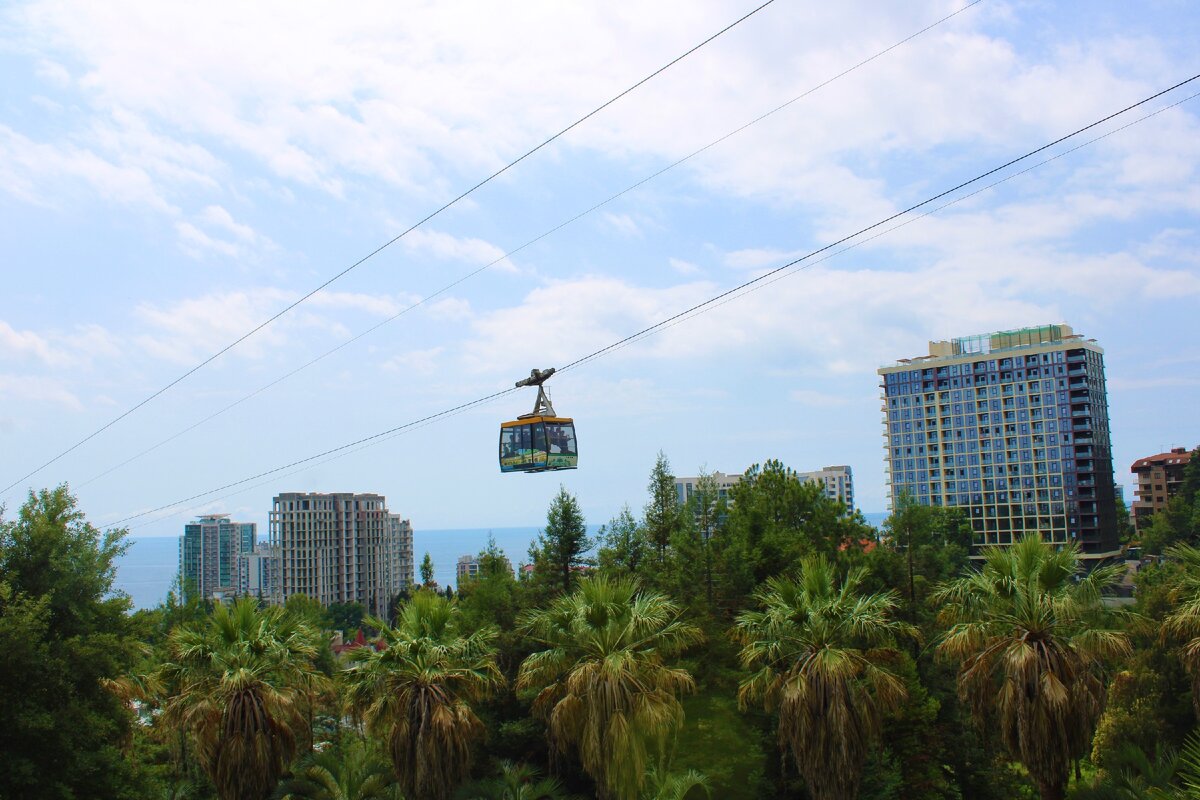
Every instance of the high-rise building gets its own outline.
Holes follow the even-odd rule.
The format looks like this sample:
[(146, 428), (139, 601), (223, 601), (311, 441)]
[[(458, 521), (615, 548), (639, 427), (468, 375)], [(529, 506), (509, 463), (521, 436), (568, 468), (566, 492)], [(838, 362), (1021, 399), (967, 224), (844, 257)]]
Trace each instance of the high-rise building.
[(1137, 485), (1135, 489), (1135, 499), (1132, 505), (1132, 515), (1136, 532), (1141, 535), (1154, 513), (1166, 507), (1168, 501), (1178, 492), (1184, 481), (1184, 473), (1193, 455), (1185, 448), (1179, 447), (1163, 453), (1139, 459), (1132, 465), (1131, 470), (1137, 477)]
[(1102, 347), (1062, 325), (1050, 325), (929, 343), (929, 355), (903, 360), (878, 370), (882, 379), (886, 469), (891, 503), (903, 492), (920, 504), (963, 508), (971, 520), (975, 545), (1007, 545), (1034, 531), (1054, 544), (1077, 542), (1085, 559), (1107, 558), (1118, 553), (1112, 461)]
[(259, 544), (254, 552), (241, 554), (239, 561), (239, 578), (238, 593), (267, 600), (275, 596), (279, 580), (279, 549)]
[(410, 521), (397, 514), (389, 514), (389, 521), (391, 528), (391, 534), (394, 545), (391, 552), (392, 556), (397, 562), (395, 568), (399, 570), (401, 584), (406, 588), (415, 585), (415, 577), (413, 555), (413, 529)]
[[(699, 476), (687, 476), (685, 477), (675, 477), (674, 482), (678, 503), (682, 506), (687, 504), (696, 492), (700, 480)], [(727, 499), (730, 489), (740, 481), (743, 477), (741, 473), (733, 474), (726, 474), (718, 471), (711, 473), (708, 477), (712, 479), (715, 485), (719, 499)]]
[(459, 585), (466, 579), (472, 579), (478, 577), (480, 566), (480, 561), (478, 556), (467, 554), (458, 557), (456, 567), (456, 578)]
[(822, 488), (826, 497), (841, 502), (849, 514), (855, 510), (852, 471), (849, 465), (826, 466), (818, 471), (797, 473), (802, 482), (816, 483)]
[(185, 600), (195, 597), (209, 599), (237, 594), (241, 583), (241, 556), (255, 551), (257, 528), (255, 523), (232, 522), (227, 514), (212, 514), (199, 517), (196, 521), (185, 524), (184, 534), (179, 541), (179, 574)]
[[(801, 482), (814, 483), (820, 487), (827, 498), (838, 501), (844, 505), (848, 514), (855, 510), (852, 471), (849, 466), (840, 465), (827, 467), (816, 471), (795, 473)], [(686, 505), (697, 491), (699, 476), (674, 477), (677, 499), (680, 505)], [(729, 474), (714, 472), (710, 476), (716, 484), (718, 498), (727, 499), (729, 490), (742, 479), (743, 474)]]
[(274, 588), (273, 601), (284, 602), (292, 594), (303, 594), (327, 606), (334, 603), (361, 603), (369, 614), (385, 615), (394, 597), (411, 583), (412, 544), (411, 527), (408, 521), (389, 513), (384, 496), (376, 494), (334, 493), (284, 493), (274, 497), (270, 517), (270, 545), (278, 551), (278, 581)]

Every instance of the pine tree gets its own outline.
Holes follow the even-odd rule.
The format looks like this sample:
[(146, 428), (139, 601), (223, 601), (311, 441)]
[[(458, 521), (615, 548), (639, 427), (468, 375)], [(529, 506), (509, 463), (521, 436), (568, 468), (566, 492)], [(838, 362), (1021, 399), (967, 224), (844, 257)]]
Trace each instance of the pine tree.
[(647, 534), (657, 553), (657, 563), (662, 566), (666, 557), (666, 552), (672, 537), (680, 527), (680, 511), (675, 484), (668, 459), (664, 453), (660, 450), (651, 473), (648, 488), (650, 499), (644, 510), (644, 524)]
[(547, 524), (530, 550), (530, 555), (533, 559), (535, 573), (554, 582), (564, 594), (571, 591), (577, 569), (590, 563), (585, 554), (594, 546), (587, 534), (585, 521), (576, 498), (560, 485), (560, 490), (551, 503), (547, 513)]

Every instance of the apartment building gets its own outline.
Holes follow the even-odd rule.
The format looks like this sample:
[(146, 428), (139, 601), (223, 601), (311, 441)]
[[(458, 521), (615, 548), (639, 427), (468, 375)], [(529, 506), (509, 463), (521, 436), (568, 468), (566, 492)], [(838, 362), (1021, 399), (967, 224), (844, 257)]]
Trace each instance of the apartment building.
[[(852, 469), (845, 465), (837, 465), (810, 472), (798, 472), (797, 477), (802, 482), (818, 484), (827, 498), (840, 502), (845, 506), (847, 513), (852, 513), (855, 508)], [(686, 505), (696, 492), (699, 482), (699, 476), (674, 477), (677, 499), (680, 505)], [(718, 498), (727, 499), (730, 489), (742, 479), (743, 474), (727, 474), (720, 472), (714, 472), (710, 476), (716, 483)]]
[(231, 597), (238, 592), (242, 580), (240, 559), (242, 555), (254, 552), (258, 528), (255, 523), (233, 522), (228, 514), (208, 514), (184, 525), (184, 534), (179, 539), (179, 574), (185, 601), (195, 598), (210, 599)]
[(1166, 507), (1167, 503), (1179, 490), (1183, 483), (1185, 471), (1193, 455), (1185, 448), (1177, 447), (1168, 452), (1142, 458), (1133, 463), (1131, 471), (1136, 477), (1135, 499), (1131, 510), (1135, 529), (1139, 536), (1149, 523), (1154, 513)]
[(1113, 471), (1102, 347), (1064, 325), (1046, 325), (929, 343), (929, 353), (880, 368), (886, 473), (891, 501), (903, 492), (921, 504), (964, 508), (974, 526), (974, 545), (1008, 545), (1034, 530), (1054, 544), (1077, 542), (1085, 559), (1112, 558), (1118, 551)]
[(278, 551), (278, 580), (273, 596), (274, 602), (284, 602), (292, 594), (304, 594), (327, 606), (334, 603), (361, 603), (370, 614), (384, 615), (394, 597), (412, 582), (412, 531), (410, 523), (389, 512), (384, 496), (371, 493), (293, 493), (278, 494), (273, 500), (270, 515), (270, 546)]

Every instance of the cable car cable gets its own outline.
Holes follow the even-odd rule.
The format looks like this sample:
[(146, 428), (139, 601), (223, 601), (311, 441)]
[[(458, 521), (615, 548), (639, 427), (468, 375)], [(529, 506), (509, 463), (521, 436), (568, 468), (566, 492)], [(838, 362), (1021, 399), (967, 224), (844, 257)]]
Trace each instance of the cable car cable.
[(648, 336), (679, 324), (793, 275), (797, 272), (835, 257), (964, 201), (1117, 133), (1200, 96), (1197, 92), (1045, 159), (956, 198), (843, 247), (835, 251), (828, 252), (820, 258), (800, 264), (791, 269), (784, 265), (784, 271), (773, 275), (771, 279), (751, 286), (743, 285), (734, 289), (733, 293), (691, 314), (687, 313), (650, 332), (643, 331), (641, 336), (637, 334), (610, 350), (605, 355), (633, 344)]
[(640, 187), (783, 110), (834, 82), (926, 33), (983, 1), (973, 0), (968, 4), (853, 65), (664, 167), (522, 244), (413, 303), (356, 335), (168, 437), (78, 484), (76, 488), (82, 488), (151, 453), (310, 367), (481, 273)]
[[(1200, 92), (1188, 96), (1027, 167), (895, 225), (803, 265), (793, 270), (776, 275), (773, 279), (748, 288), (745, 293), (727, 297), (692, 315), (677, 319), (657, 330), (662, 330), (684, 322), (694, 317), (790, 276), (805, 268), (825, 261), (941, 211), (1090, 145), (1200, 96)], [(390, 440), (411, 431), (407, 430), (398, 430), (381, 438), (373, 440), (351, 450), (340, 452), (319, 463), (323, 464)], [(174, 510), (162, 517), (128, 527), (136, 529), (200, 507), (190, 509)], [(270, 483), (267, 481), (214, 500), (224, 500)], [(605, 354), (609, 354), (637, 342), (629, 340)], [(447, 417), (461, 412), (455, 411)], [(298, 470), (287, 475), (298, 474)]]
[(151, 394), (27, 474), (0, 490), (1, 495), (43, 470), (132, 414), (271, 324), (398, 241), (553, 142), (695, 52), (772, 4), (776, 0), (767, 0), (605, 102), (480, 181), (322, 283), (269, 318)]
[[(741, 284), (573, 361), (556, 371), (561, 372), (578, 367), (704, 310), (708, 310), (740, 292), (763, 283), (766, 279), (805, 262), (900, 217), (1027, 159), (1171, 92), (1200, 78), (1199, 73), (1175, 84), (978, 175), (885, 218)], [(322, 452), (186, 498), (128, 516), (107, 525), (114, 527), (254, 480), (392, 435), (396, 435), (422, 424), (459, 412), (517, 391), (517, 387), (511, 387)], [(1151, 117), (1200, 95), (1197, 93), (1074, 148), (1070, 152)], [(1030, 169), (1056, 159), (1049, 158)]]
[(859, 230), (721, 293), (590, 354), (567, 364), (558, 371), (565, 371), (582, 364), (671, 323), (698, 310), (712, 305), (721, 299), (739, 292), (791, 267), (801, 263), (927, 205), (937, 200), (1029, 158), (1052, 147), (1200, 78), (1197, 74), (1150, 96), (1011, 160), (977, 176), (919, 202)]

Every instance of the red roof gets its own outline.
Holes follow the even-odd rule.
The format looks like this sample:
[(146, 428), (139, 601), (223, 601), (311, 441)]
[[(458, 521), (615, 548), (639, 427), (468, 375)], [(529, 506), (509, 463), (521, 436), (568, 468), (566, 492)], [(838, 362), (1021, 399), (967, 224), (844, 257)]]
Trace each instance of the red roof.
[(1144, 469), (1148, 469), (1154, 466), (1167, 466), (1184, 465), (1189, 463), (1192, 453), (1184, 448), (1175, 448), (1168, 452), (1146, 457), (1135, 461), (1130, 470), (1134, 472)]
[(378, 651), (384, 649), (384, 645), (381, 639), (370, 643), (366, 640), (361, 628), (357, 632), (355, 639), (351, 642), (338, 645), (332, 645), (331, 648), (335, 654), (339, 654), (363, 647), (369, 646)]
[[(864, 538), (858, 541), (858, 548), (864, 553), (868, 553), (874, 550), (877, 546), (877, 542), (873, 540)], [(838, 548), (839, 552), (843, 552), (847, 550), (850, 544), (849, 542), (842, 542)]]

